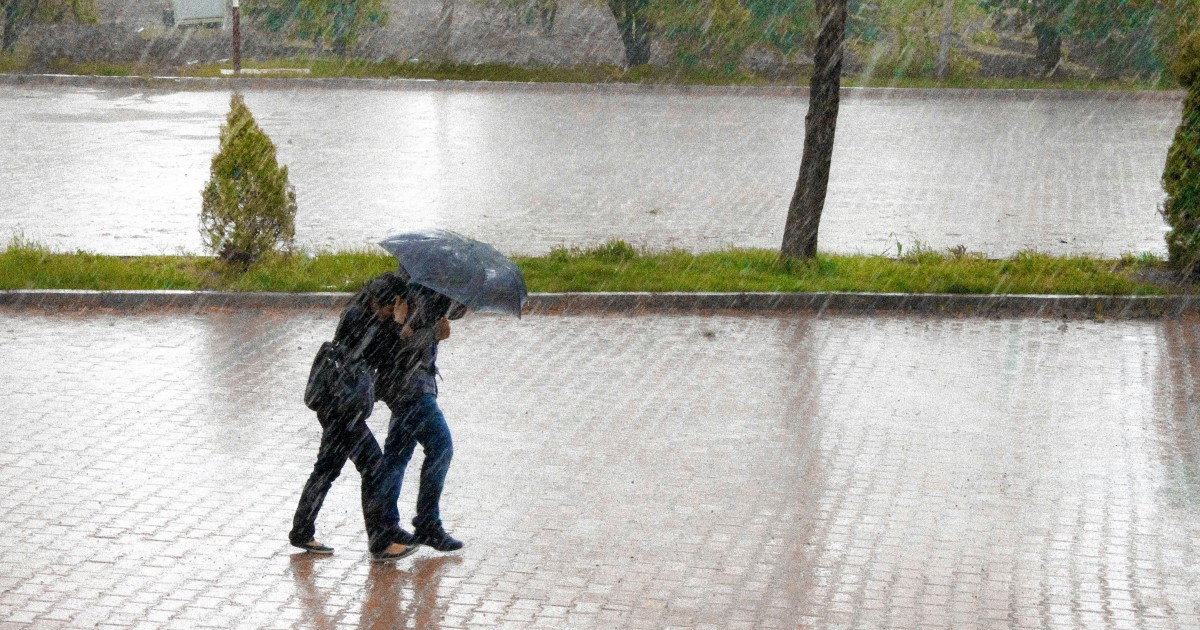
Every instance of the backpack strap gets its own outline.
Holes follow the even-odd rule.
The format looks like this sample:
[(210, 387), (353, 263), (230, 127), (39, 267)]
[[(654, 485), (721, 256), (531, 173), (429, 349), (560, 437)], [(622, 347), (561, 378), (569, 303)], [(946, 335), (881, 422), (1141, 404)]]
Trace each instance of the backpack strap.
[(378, 323), (372, 323), (363, 338), (355, 349), (351, 353), (348, 358), (349, 361), (356, 361), (360, 359), (371, 341), (380, 328)]

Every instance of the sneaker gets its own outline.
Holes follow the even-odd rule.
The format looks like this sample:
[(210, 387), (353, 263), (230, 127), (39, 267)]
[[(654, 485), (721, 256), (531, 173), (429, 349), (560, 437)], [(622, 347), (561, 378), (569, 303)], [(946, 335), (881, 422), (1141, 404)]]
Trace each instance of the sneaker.
[(440, 524), (434, 527), (426, 529), (418, 529), (415, 534), (414, 539), (415, 544), (428, 546), (438, 551), (446, 552), (458, 550), (465, 546), (463, 542), (450, 536)]
[[(373, 561), (382, 561), (399, 560), (415, 553), (419, 550), (419, 545), (415, 544), (408, 544), (402, 551), (396, 552), (390, 552), (385, 549), (384, 551), (371, 553), (371, 557)], [(387, 549), (390, 549), (400, 543), (394, 543)]]

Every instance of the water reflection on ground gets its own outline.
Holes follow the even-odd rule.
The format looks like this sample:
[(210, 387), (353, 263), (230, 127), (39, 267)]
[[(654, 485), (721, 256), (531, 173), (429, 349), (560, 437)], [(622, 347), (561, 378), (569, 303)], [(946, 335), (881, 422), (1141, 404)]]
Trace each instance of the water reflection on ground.
[[(701, 95), (561, 90), (478, 90), (460, 89), (249, 91), (246, 100), (276, 144), (298, 193), (297, 237), (306, 248), (369, 246), (390, 232), (419, 227), (448, 227), (489, 240), (508, 252), (541, 253), (556, 245), (594, 244), (616, 237), (658, 249), (676, 247), (702, 252), (727, 246), (777, 248), (800, 159), (805, 99), (752, 94)], [(849, 97), (843, 106), (821, 243), (826, 251), (880, 253), (920, 243), (939, 249), (958, 245), (999, 257), (1027, 248), (1056, 253), (1163, 252), (1160, 176), (1181, 105), (1171, 100), (1094, 98), (1038, 100), (949, 96), (876, 99)], [(126, 254), (199, 251), (199, 196), (228, 104), (228, 93), (5, 86), (0, 98), (0, 238), (17, 231), (59, 248)]]
[[(0, 525), (10, 542), (0, 549), (0, 622), (15, 626), (289, 628), (499, 627), (845, 627), (1200, 628), (1195, 586), (1200, 578), (1196, 416), (1197, 320), (1098, 322), (793, 315), (754, 317), (683, 315), (466, 318), (441, 348), (442, 406), (455, 433), (455, 456), (441, 510), (448, 527), (468, 545), (446, 556), (427, 549), (393, 564), (371, 563), (363, 531), (358, 476), (349, 465), (334, 485), (318, 521), (318, 537), (338, 550), (328, 559), (299, 555), (285, 542), (297, 496), (315, 458), (320, 428), (300, 398), (311, 355), (334, 328), (337, 313), (245, 312), (48, 315), (0, 311), (0, 381), (5, 382), (5, 440), (0, 441)], [(412, 515), (414, 483), (400, 499), (402, 519)], [(382, 412), (369, 422), (380, 437), (387, 428)]]

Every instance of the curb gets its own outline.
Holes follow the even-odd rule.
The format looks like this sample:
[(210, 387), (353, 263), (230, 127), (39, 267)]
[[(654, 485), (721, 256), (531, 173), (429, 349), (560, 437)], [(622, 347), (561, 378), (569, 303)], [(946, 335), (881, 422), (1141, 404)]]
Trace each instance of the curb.
[[(529, 296), (524, 313), (558, 316), (589, 314), (646, 314), (719, 313), (758, 314), (802, 313), (875, 314), (992, 317), (1025, 317), (1118, 320), (1176, 318), (1200, 312), (1200, 296), (1068, 296), (857, 293), (537, 293)], [(179, 310), (194, 312), (250, 309), (339, 310), (347, 303), (352, 293), (254, 293), (250, 292), (15, 290), (0, 292), (0, 308), (49, 312)]]
[(352, 293), (292, 293), (181, 291), (172, 290), (152, 291), (31, 290), (0, 291), (0, 307), (24, 310), (64, 312), (95, 310), (126, 311), (157, 310), (185, 310), (197, 312), (216, 310), (254, 309), (340, 309), (347, 303)]
[[(620, 83), (567, 83), (447, 80), (423, 79), (210, 77), (162, 77), (37, 74), (0, 74), (0, 86), (154, 89), (184, 91), (337, 89), (352, 90), (442, 91), (485, 92), (491, 91), (560, 93), (649, 94), (713, 96), (768, 96), (806, 98), (810, 92), (808, 86), (718, 86)], [(911, 88), (844, 87), (841, 91), (844, 100), (884, 100), (939, 97), (949, 99), (982, 98), (1015, 101), (1053, 101), (1076, 100), (1155, 102), (1182, 103), (1187, 92), (1180, 90), (1068, 90), (1034, 89)]]

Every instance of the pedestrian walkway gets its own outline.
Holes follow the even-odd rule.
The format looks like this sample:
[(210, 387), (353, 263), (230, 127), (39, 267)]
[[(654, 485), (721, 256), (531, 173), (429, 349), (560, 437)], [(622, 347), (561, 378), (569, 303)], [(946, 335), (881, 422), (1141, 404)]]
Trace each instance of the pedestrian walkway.
[[(234, 311), (53, 314), (0, 309), (4, 426), (0, 452), (0, 629), (31, 628), (971, 628), (1200, 628), (1200, 429), (1193, 394), (1200, 383), (1200, 320), (1107, 322), (1012, 319), (835, 316), (709, 317), (700, 315), (469, 317), (442, 347), (443, 406), (455, 434), (455, 457), (443, 505), (447, 526), (469, 546), (449, 556), (427, 550), (393, 565), (369, 562), (357, 499), (358, 475), (347, 466), (322, 512), (318, 534), (338, 551), (327, 560), (296, 553), (285, 543), (292, 510), (318, 443), (318, 425), (300, 401), (309, 359), (337, 322), (335, 311)], [(411, 514), (412, 483), (401, 504)]]

